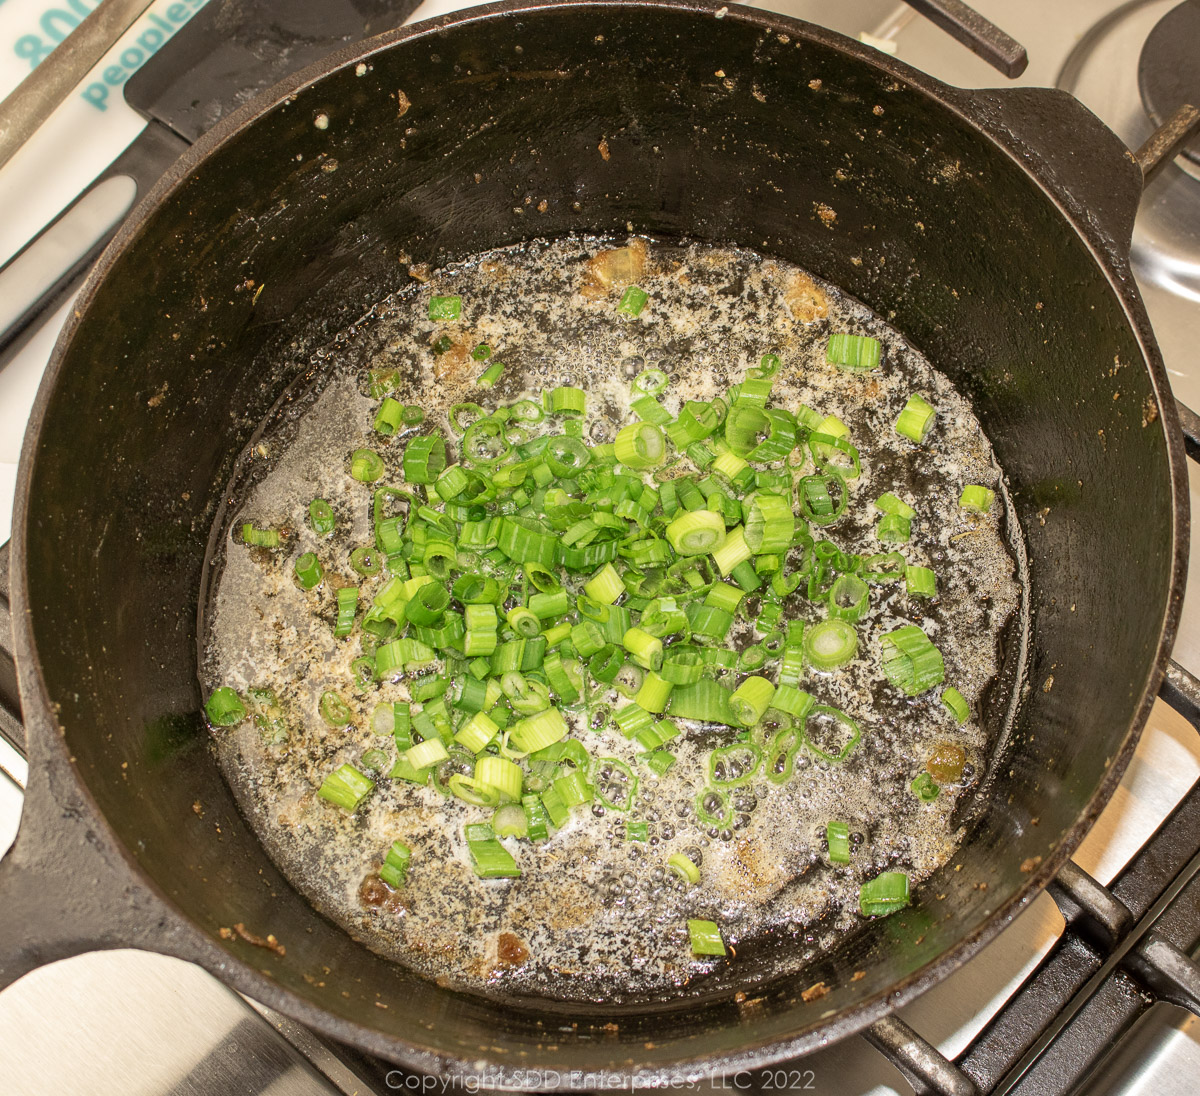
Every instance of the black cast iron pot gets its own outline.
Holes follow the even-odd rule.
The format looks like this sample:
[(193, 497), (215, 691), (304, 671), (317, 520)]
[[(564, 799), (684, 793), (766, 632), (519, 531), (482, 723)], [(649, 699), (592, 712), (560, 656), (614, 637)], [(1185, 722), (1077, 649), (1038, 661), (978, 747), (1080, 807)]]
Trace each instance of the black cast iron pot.
[[(538, 1068), (546, 1083), (585, 1084), (569, 1071), (603, 1070), (645, 1082), (772, 1063), (865, 1027), (953, 970), (1018, 913), (1062, 866), (1116, 786), (1158, 687), (1178, 616), (1187, 541), (1186, 478), (1174, 407), (1126, 259), (1142, 173), (1116, 137), (1068, 95), (1046, 91), (960, 92), (842, 37), (789, 19), (711, 2), (501, 4), (402, 30), (338, 54), (227, 119), (185, 156), (122, 230), (83, 292), (44, 379), (24, 449), (14, 537), (14, 621), (31, 766), (23, 828), (0, 868), (0, 975), (6, 984), (37, 965), (88, 949), (134, 945), (194, 960), (237, 988), (327, 1034), (420, 1070), (469, 1074), (489, 1062), (507, 1084)], [(764, 985), (748, 963), (743, 987), (756, 1004), (741, 1008), (731, 993), (648, 1009), (496, 1001), (446, 991), (375, 955), (313, 910), (267, 858), (217, 771), (199, 713), (195, 624), (207, 538), (234, 463), (264, 417), (321, 346), (407, 280), (405, 260), (438, 264), (533, 236), (626, 230), (743, 244), (803, 265), (858, 297), (900, 329), (969, 396), (1007, 474), (1025, 534), (1032, 588), (1029, 642), (1009, 652), (1025, 692), (1014, 730), (1003, 740), (959, 855), (918, 889), (912, 911), (869, 925), (795, 978)], [(237, 922), (287, 945), (282, 956), (218, 932)], [(821, 980), (830, 993), (808, 1004), (799, 991)]]

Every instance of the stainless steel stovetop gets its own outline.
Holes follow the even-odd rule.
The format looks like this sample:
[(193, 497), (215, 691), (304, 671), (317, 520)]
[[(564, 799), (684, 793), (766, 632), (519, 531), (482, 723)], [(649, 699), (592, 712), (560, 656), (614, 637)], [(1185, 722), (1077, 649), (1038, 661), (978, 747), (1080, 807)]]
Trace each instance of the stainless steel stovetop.
[[(78, 957), (35, 972), (0, 995), (0, 1091), (12, 1096), (86, 1092), (93, 1096), (157, 1094), (307, 1094), (444, 1091), (441, 1080), (393, 1073), (345, 1057), (303, 1028), (240, 997), (197, 968), (173, 959), (122, 950)], [(1019, 84), (1065, 87), (1078, 97), (1135, 148), (1152, 130), (1138, 96), (1137, 67), (1143, 41), (1178, 0), (976, 0), (974, 6), (1027, 46), (1031, 62)], [(140, 129), (140, 119), (114, 94), (105, 93), (103, 111), (86, 96), (90, 86), (105, 82), (104, 67), (136, 68), (149, 16), (142, 19), (53, 118), (0, 174), (0, 262), (8, 258), (118, 154)], [(1200, 409), (1200, 361), (1191, 351), (1200, 329), (1200, 167), (1168, 168), (1144, 196), (1134, 240), (1134, 267), (1178, 397)], [(1074, 860), (1101, 883), (1108, 884), (1200, 778), (1200, 735), (1160, 701), (1119, 790)], [(949, 1057), (962, 1051), (1051, 949), (1065, 925), (1051, 897), (1043, 894), (997, 939), (959, 971), (900, 1012), (903, 1019)], [(900, 58), (952, 84), (978, 88), (1003, 82), (986, 64), (894, 0), (773, 0), (762, 5), (854, 35), (871, 34)], [(1157, 1004), (1080, 1091), (1168, 1095), (1200, 1092), (1200, 1022), (1171, 1005)], [(905, 1096), (912, 1090), (896, 1069), (859, 1038), (854, 1038), (753, 1081), (754, 1089)], [(0, 96), (8, 92), (64, 29), (96, 6), (97, 0), (0, 0)], [(68, 305), (0, 376), (0, 542), (7, 536), (22, 433), (37, 383)], [(25, 765), (0, 739), (0, 804), (0, 849), (9, 845), (19, 817)], [(1175, 656), (1187, 668), (1200, 675), (1200, 566), (1193, 569)], [(204, 0), (158, 1), (148, 13), (178, 26)], [(427, 0), (416, 14), (422, 18), (465, 6), (451, 0)], [(737, 1091), (749, 1078), (729, 1078), (698, 1087)], [(1200, 473), (1192, 466), (1192, 513), (1200, 513)]]

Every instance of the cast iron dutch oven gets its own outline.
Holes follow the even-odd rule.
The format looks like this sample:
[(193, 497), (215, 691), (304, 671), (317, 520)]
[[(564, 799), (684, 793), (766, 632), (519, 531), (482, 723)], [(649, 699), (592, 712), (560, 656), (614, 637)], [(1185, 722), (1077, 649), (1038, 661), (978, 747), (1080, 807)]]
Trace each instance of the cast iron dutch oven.
[[(145, 201), (106, 253), (78, 302), (41, 387), (23, 453), (13, 552), (15, 638), (31, 765), (22, 831), (0, 868), (0, 968), (5, 984), (37, 965), (89, 949), (135, 946), (194, 960), (240, 990), (328, 1035), (420, 1070), (467, 1074), (489, 1062), (509, 1084), (532, 1068), (563, 1085), (591, 1069), (642, 1082), (770, 1064), (863, 1028), (954, 970), (1037, 895), (1079, 842), (1118, 782), (1158, 688), (1178, 616), (1187, 544), (1186, 478), (1175, 409), (1126, 259), (1142, 173), (1119, 140), (1068, 95), (1044, 90), (962, 92), (834, 33), (775, 15), (696, 0), (497, 5), (402, 30), (345, 50), (253, 102), (200, 141)], [(236, 459), (286, 388), (312, 368), (311, 354), (407, 281), (406, 260), (439, 264), (534, 236), (628, 232), (742, 244), (805, 266), (855, 295), (901, 330), (969, 396), (1007, 474), (1028, 553), (1032, 603), (1028, 643), (1010, 643), (1004, 687), (1024, 690), (1016, 725), (1002, 738), (958, 856), (917, 890), (912, 910), (868, 925), (794, 978), (765, 983), (748, 960), (739, 978), (754, 1007), (736, 1003), (732, 988), (642, 1008), (495, 1000), (448, 991), (372, 953), (315, 911), (278, 871), (238, 812), (209, 751), (196, 675), (196, 617), (207, 539)], [(286, 956), (219, 933), (234, 923), (279, 938)], [(799, 991), (821, 980), (829, 994), (806, 1004)]]

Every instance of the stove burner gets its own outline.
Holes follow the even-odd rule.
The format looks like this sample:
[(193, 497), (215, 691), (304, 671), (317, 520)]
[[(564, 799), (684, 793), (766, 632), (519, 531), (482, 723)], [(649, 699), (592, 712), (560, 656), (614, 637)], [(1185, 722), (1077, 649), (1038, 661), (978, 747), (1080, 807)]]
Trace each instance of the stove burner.
[[(1171, 10), (1159, 20), (1147, 38), (1141, 52), (1138, 65), (1138, 84), (1143, 105), (1155, 126), (1160, 125), (1182, 104), (1200, 104), (1200, 0), (1187, 0)], [(1200, 141), (1194, 141), (1181, 153), (1194, 163), (1200, 163)]]
[[(1200, 60), (1189, 57), (1186, 49), (1200, 47), (1200, 1), (1179, 4), (1177, 0), (1127, 0), (1099, 19), (1079, 40), (1065, 59), (1056, 82), (1057, 86), (1075, 95), (1133, 149), (1140, 147), (1155, 127), (1143, 103), (1137, 59), (1143, 57), (1142, 70), (1170, 78), (1191, 72), (1196, 77), (1177, 98), (1155, 91), (1153, 103), (1165, 120), (1183, 100), (1200, 97)], [(1196, 309), (1200, 299), (1200, 162), (1181, 155), (1149, 184), (1140, 206), (1132, 240), (1132, 264), (1145, 304), (1170, 371), (1174, 394), (1189, 406), (1200, 405), (1200, 371), (1195, 352)], [(1190, 34), (1173, 21), (1184, 19), (1194, 20)], [(1165, 52), (1159, 52), (1150, 40), (1161, 35)], [(1200, 151), (1200, 141), (1189, 146)]]

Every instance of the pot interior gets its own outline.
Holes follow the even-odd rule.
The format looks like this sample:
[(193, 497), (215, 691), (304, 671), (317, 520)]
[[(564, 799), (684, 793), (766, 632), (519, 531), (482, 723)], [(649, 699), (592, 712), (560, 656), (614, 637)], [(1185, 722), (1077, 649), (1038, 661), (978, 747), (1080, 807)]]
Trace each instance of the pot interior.
[[(1014, 159), (933, 94), (936, 85), (813, 27), (747, 10), (620, 3), (472, 12), (443, 26), (392, 35), (201, 143), (108, 252), (44, 386), (40, 435), (25, 459), (23, 579), (42, 680), (82, 779), (131, 855), (181, 912), (226, 951), (296, 996), (281, 1003), (334, 1034), (422, 1068), (488, 1059), (506, 1068), (649, 1070), (688, 1058), (722, 1066), (770, 1060), (856, 1026), (855, 1007), (918, 980), (932, 962), (975, 940), (1029, 882), (1031, 867), (1080, 835), (1076, 828), (1135, 739), (1138, 707), (1154, 669), (1171, 594), (1175, 526), (1168, 447), (1150, 373), (1127, 307), (1079, 234)], [(871, 925), (792, 980), (759, 986), (748, 963), (743, 1003), (728, 997), (650, 1011), (501, 1003), (446, 991), (380, 958), (314, 912), (274, 867), (240, 817), (208, 751), (196, 677), (195, 615), (208, 533), (236, 457), (286, 387), (309, 368), (312, 354), (407, 280), (406, 261), (439, 264), (530, 237), (628, 229), (652, 236), (740, 244), (799, 264), (856, 296), (899, 329), (969, 396), (1005, 470), (1026, 536), (1033, 611), (1023, 704), (959, 854), (920, 890), (910, 911)], [(236, 921), (281, 940), (286, 957), (217, 934)], [(831, 992), (806, 1004), (799, 991), (821, 980)]]

